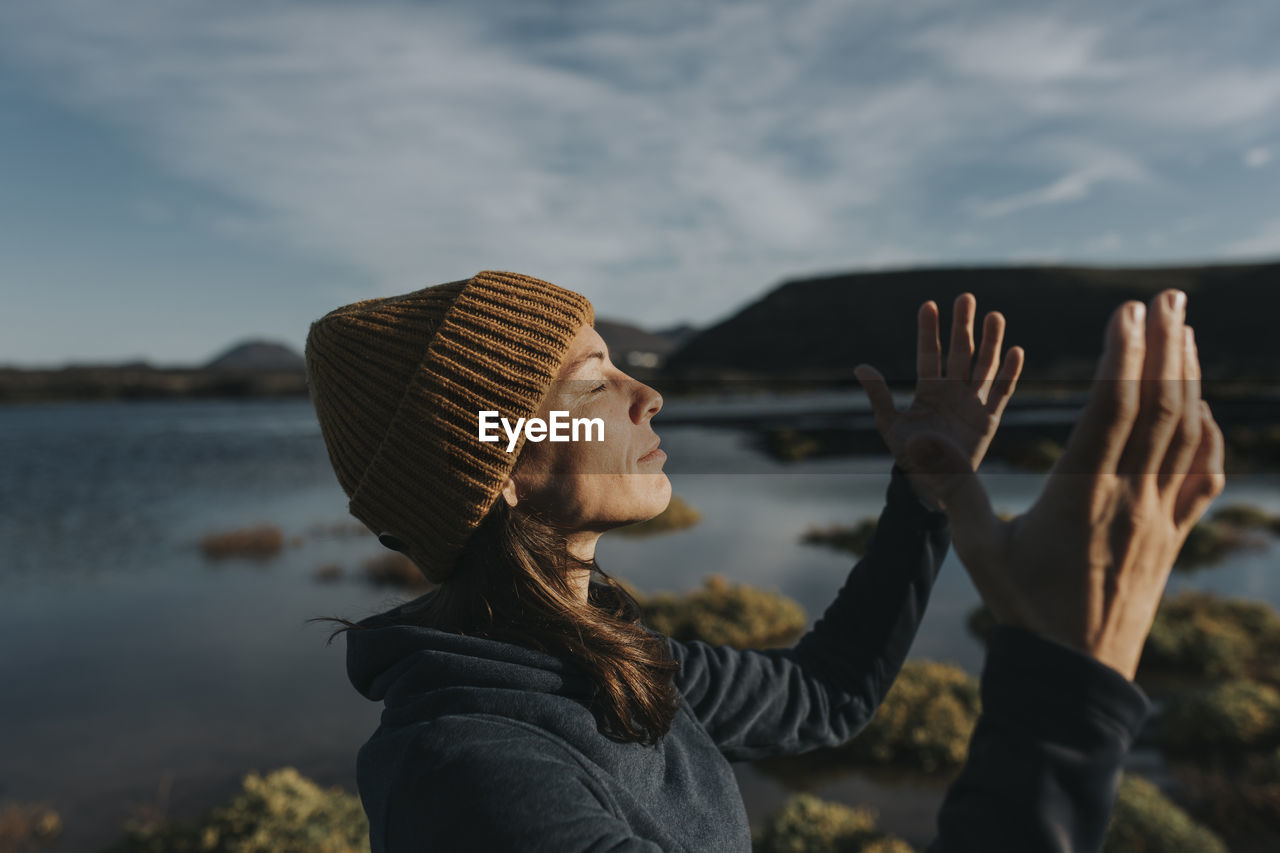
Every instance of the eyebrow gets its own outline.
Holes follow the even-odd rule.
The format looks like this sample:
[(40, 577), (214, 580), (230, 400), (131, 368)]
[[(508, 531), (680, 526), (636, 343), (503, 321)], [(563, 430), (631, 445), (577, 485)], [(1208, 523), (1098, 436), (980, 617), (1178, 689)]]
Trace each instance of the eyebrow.
[(571, 374), (578, 368), (586, 362), (592, 359), (597, 358), (603, 360), (606, 354), (600, 351), (596, 351), (579, 358), (566, 367), (565, 375)]

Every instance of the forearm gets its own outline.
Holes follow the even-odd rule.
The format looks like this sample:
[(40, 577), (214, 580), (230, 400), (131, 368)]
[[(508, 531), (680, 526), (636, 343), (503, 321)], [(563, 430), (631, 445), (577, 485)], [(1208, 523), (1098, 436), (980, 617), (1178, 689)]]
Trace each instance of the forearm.
[(885, 506), (866, 557), (854, 567), (843, 587), (812, 630), (796, 644), (795, 651), (811, 670), (820, 670), (827, 684), (856, 696), (868, 709), (868, 717), (877, 708), (903, 665), (921, 623), (929, 597), (951, 541), (945, 514), (927, 509), (913, 491), (904, 472), (894, 466)]
[(900, 470), (893, 471), (886, 506), (867, 554), (853, 568), (843, 588), (818, 623), (793, 648), (746, 652), (698, 643), (673, 643), (673, 652), (682, 665), (677, 684), (697, 717), (730, 760), (751, 760), (772, 755), (789, 754), (844, 742), (869, 721), (901, 667), (919, 625), (929, 594), (950, 542), (945, 514), (928, 511), (917, 499)]
[(1124, 758), (1151, 710), (1144, 693), (1119, 673), (1078, 652), (1019, 629), (1000, 627), (991, 632), (982, 682), (983, 713), (972, 737), (967, 763), (950, 790), (938, 816), (938, 835), (929, 853), (1005, 850), (1071, 852), (1099, 850), (1105, 835)]

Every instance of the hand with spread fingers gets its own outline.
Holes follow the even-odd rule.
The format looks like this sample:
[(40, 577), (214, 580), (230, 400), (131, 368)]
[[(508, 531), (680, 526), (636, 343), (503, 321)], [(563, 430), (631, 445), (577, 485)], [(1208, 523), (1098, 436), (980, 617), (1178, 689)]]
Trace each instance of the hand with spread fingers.
[(949, 436), (914, 436), (909, 451), (948, 514), (955, 549), (998, 623), (1020, 627), (1083, 652), (1132, 679), (1174, 560), (1193, 525), (1224, 487), (1222, 433), (1200, 395), (1200, 368), (1193, 333), (1185, 324), (1185, 293), (1168, 289), (1148, 303), (1129, 302), (1113, 313), (1088, 403), (1039, 498), (1027, 512), (1005, 523), (995, 516), (985, 490), (970, 466), (972, 447), (954, 443)]
[(870, 365), (860, 364), (854, 370), (871, 403), (878, 429), (898, 464), (906, 473), (919, 499), (932, 509), (940, 506), (929, 480), (920, 477), (920, 466), (906, 450), (913, 437), (930, 434), (943, 436), (968, 459), (972, 470), (976, 470), (987, 450), (1022, 369), (1024, 352), (1017, 346), (1008, 351), (1001, 366), (1001, 350), (1005, 325), (1004, 316), (994, 311), (985, 316), (980, 352), (974, 365), (974, 321), (977, 299), (967, 292), (955, 300), (945, 377), (941, 355), (938, 306), (932, 301), (924, 303), (918, 313), (917, 356), (917, 384), (914, 398), (906, 411), (897, 411), (882, 374)]

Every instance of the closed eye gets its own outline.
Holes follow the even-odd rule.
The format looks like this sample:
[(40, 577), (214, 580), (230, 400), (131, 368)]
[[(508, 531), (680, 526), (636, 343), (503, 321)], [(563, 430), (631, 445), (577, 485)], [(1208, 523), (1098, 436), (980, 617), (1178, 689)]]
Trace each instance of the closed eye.
[(590, 393), (597, 393), (603, 391), (607, 389), (607, 384), (604, 384), (592, 389)]

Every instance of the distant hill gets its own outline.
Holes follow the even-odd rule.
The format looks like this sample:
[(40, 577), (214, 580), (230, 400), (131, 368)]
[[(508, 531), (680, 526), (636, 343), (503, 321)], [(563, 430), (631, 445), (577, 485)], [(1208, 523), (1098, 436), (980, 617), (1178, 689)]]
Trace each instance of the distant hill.
[(660, 366), (668, 355), (696, 331), (693, 327), (684, 325), (660, 332), (649, 332), (637, 326), (619, 321), (597, 318), (593, 326), (608, 346), (613, 363), (624, 371), (636, 368), (655, 368)]
[(204, 370), (257, 370), (274, 371), (305, 370), (305, 362), (303, 356), (284, 344), (261, 340), (250, 340), (236, 344), (204, 365)]
[(1154, 268), (1034, 267), (944, 268), (855, 273), (788, 281), (725, 320), (698, 333), (665, 359), (663, 375), (672, 378), (706, 378), (729, 375), (852, 379), (852, 368), (862, 361), (876, 366), (890, 381), (915, 382), (915, 318), (919, 305), (932, 298), (942, 308), (942, 341), (946, 347), (953, 299), (963, 292), (974, 292), (978, 303), (977, 332), (986, 311), (1000, 310), (1007, 319), (1006, 347), (1019, 344), (1027, 351), (1024, 379), (1089, 381), (1099, 354), (1106, 320), (1117, 305), (1128, 299), (1146, 300), (1162, 289), (1175, 286), (1189, 294), (1188, 322), (1193, 326), (1207, 379), (1229, 379), (1280, 385), (1280, 263)]

